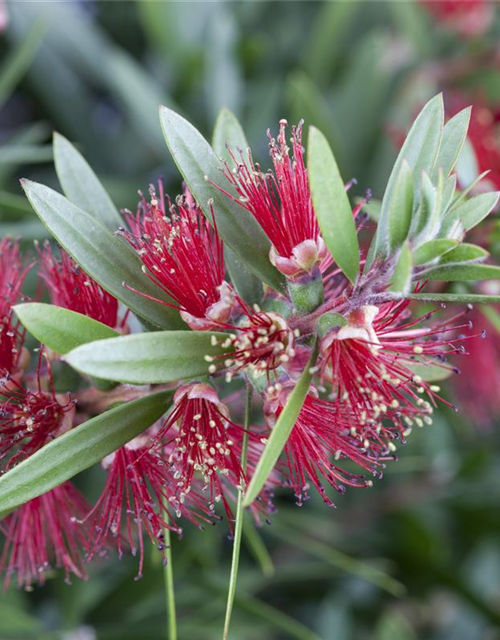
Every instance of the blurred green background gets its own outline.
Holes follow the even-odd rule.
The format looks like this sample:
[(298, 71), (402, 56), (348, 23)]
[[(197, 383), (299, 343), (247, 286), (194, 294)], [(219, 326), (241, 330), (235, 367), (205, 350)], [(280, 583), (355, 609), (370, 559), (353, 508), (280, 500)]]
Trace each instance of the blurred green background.
[[(181, 186), (158, 125), (157, 104), (164, 103), (183, 113), (208, 137), (220, 107), (230, 107), (242, 121), (256, 158), (267, 164), (267, 128), (275, 132), (280, 118), (317, 125), (328, 136), (346, 179), (356, 178), (355, 195), (362, 196), (368, 188), (379, 197), (397, 151), (396, 137), (404, 132), (424, 101), (439, 90), (461, 92), (467, 102), (486, 101), (494, 111), (500, 102), (500, 75), (497, 50), (500, 33), (500, 9), (493, 5), (489, 27), (477, 37), (465, 37), (416, 2), (401, 2), (7, 2), (8, 24), (0, 36), (0, 235), (13, 234), (29, 241), (46, 235), (19, 189), (18, 178), (23, 175), (58, 188), (52, 163), (51, 132), (56, 129), (75, 143), (98, 173), (119, 207), (135, 208), (137, 191), (162, 176), (173, 195)], [(500, 639), (500, 443), (494, 422), (479, 427), (467, 413), (441, 409), (433, 425), (417, 432), (372, 490), (351, 492), (336, 498), (337, 510), (330, 511), (317, 496), (300, 509), (287, 496), (277, 498), (278, 514), (244, 544), (231, 638), (238, 640), (490, 640)], [(29, 594), (12, 589), (0, 595), (0, 640), (140, 640), (166, 637), (162, 570), (152, 552), (144, 579), (135, 582), (136, 560), (111, 558), (92, 564), (89, 581), (66, 586), (60, 574)], [(181, 640), (209, 640), (221, 637), (231, 552), (225, 525), (201, 532), (187, 526), (184, 540), (174, 542), (174, 564)], [(97, 468), (78, 479), (88, 497), (97, 496), (103, 476)], [(444, 394), (455, 403), (457, 393), (450, 384)], [(476, 375), (487, 375), (476, 361)]]

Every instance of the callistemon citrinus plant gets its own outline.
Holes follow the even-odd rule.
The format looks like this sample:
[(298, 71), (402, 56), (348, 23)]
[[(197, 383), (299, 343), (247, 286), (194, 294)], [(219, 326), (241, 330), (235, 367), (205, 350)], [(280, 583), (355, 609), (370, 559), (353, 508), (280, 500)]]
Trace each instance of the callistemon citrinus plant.
[[(364, 214), (365, 200), (353, 205), (328, 143), (315, 127), (306, 131), (302, 122), (290, 127), (283, 119), (269, 138), (271, 169), (265, 170), (255, 161), (236, 118), (224, 110), (217, 121), (212, 148), (192, 125), (172, 111), (161, 107), (160, 118), (168, 146), (186, 185), (181, 195), (169, 198), (162, 183), (152, 185), (134, 210), (119, 213), (85, 160), (65, 138), (54, 136), (55, 167), (65, 195), (27, 180), (22, 183), (32, 207), (60, 246), (38, 246), (34, 256), (50, 304), (19, 300), (29, 261), (24, 264), (17, 242), (4, 239), (0, 245), (0, 394), (0, 453), (5, 474), (0, 480), (1, 527), (6, 539), (0, 562), (7, 586), (14, 577), (22, 587), (44, 582), (48, 568), (60, 567), (68, 576), (85, 577), (86, 562), (105, 554), (138, 554), (137, 577), (141, 577), (146, 546), (153, 542), (166, 566), (167, 582), (172, 589), (171, 533), (180, 534), (186, 522), (201, 526), (219, 521), (235, 542), (224, 635), (228, 636), (245, 508), (259, 525), (275, 511), (273, 494), (292, 491), (299, 506), (315, 493), (331, 507), (336, 492), (370, 487), (414, 429), (432, 423), (434, 408), (444, 401), (437, 382), (455, 370), (446, 360), (451, 353), (466, 357), (469, 342), (481, 338), (467, 314), (471, 305), (500, 299), (467, 293), (437, 293), (427, 283), (498, 279), (500, 267), (488, 264), (485, 250), (464, 242), (465, 235), (495, 208), (499, 194), (458, 189), (454, 169), (467, 133), (470, 110), (461, 111), (444, 125), (443, 102), (439, 95), (423, 108), (399, 153), (374, 222)], [(101, 464), (107, 476), (98, 501), (91, 506), (69, 481), (73, 476), (94, 464)], [(51, 372), (61, 361), (81, 374), (81, 381), (70, 394), (59, 393)], [(24, 346), (26, 330), (44, 345), (32, 362)], [(173, 593), (169, 593), (170, 635), (176, 637)], [(455, 312), (442, 309), (444, 302), (459, 303)], [(435, 301), (422, 312), (418, 301)]]

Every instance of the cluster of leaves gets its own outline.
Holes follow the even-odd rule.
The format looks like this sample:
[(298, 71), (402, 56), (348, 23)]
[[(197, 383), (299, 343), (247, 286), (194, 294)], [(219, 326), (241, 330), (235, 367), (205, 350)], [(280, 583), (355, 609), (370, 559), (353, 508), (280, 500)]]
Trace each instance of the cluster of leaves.
[[(162, 330), (118, 336), (110, 328), (78, 313), (34, 302), (15, 307), (17, 314), (28, 330), (42, 343), (65, 357), (65, 361), (82, 373), (106, 380), (135, 384), (156, 384), (196, 378), (207, 374), (206, 357), (224, 354), (223, 348), (212, 341), (213, 332), (177, 330), (181, 323), (177, 312), (152, 299), (137, 296), (129, 287), (149, 292), (153, 286), (141, 270), (138, 258), (126, 244), (111, 231), (121, 219), (91, 168), (69, 142), (56, 134), (54, 145), (57, 172), (66, 197), (43, 185), (25, 181), (23, 185), (31, 204), (45, 226), (80, 266), (103, 287), (144, 320)], [(365, 267), (380, 259), (390, 263), (388, 278), (392, 279), (394, 296), (406, 295), (412, 280), (473, 280), (498, 278), (500, 267), (476, 264), (485, 258), (485, 252), (460, 242), (465, 232), (480, 222), (495, 206), (499, 194), (482, 194), (468, 199), (455, 191), (455, 177), (451, 175), (466, 135), (468, 120), (466, 111), (444, 126), (442, 98), (438, 96), (424, 108), (409, 134), (393, 170), (382, 203), (377, 228)], [(270, 287), (283, 292), (283, 279), (269, 261), (269, 242), (251, 216), (242, 216), (236, 205), (220, 194), (209, 179), (216, 180), (221, 162), (209, 144), (193, 126), (169, 109), (162, 107), (159, 114), (170, 151), (191, 191), (209, 217), (213, 209), (219, 233), (243, 266)], [(102, 459), (152, 422), (148, 420), (131, 422), (132, 410), (118, 408), (57, 439), (0, 480), (2, 491), (0, 510), (3, 514), (55, 486)], [(359, 249), (352, 213), (335, 160), (321, 132), (312, 129), (309, 159), (313, 197), (324, 239), (338, 265), (352, 282), (359, 280)], [(261, 489), (278, 458), (302, 406), (313, 375), (307, 366), (277, 423), (247, 492), (246, 505), (251, 503)], [(221, 113), (214, 139), (232, 141), (235, 130), (242, 137), (239, 125), (229, 112)], [(157, 417), (163, 398), (136, 401)], [(477, 297), (427, 294), (428, 299), (474, 301)], [(81, 447), (88, 447), (84, 458), (80, 456)]]

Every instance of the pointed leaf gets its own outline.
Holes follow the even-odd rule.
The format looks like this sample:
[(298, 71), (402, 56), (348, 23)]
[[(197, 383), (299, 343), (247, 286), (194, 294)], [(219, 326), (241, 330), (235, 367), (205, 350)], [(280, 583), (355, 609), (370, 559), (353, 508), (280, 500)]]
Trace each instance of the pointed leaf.
[(392, 283), (390, 289), (392, 291), (408, 292), (410, 287), (412, 272), (412, 255), (408, 243), (405, 243), (401, 249), (398, 261), (395, 270), (391, 279)]
[(423, 278), (427, 280), (435, 280), (452, 282), (453, 281), (472, 281), (494, 279), (500, 279), (500, 267), (495, 265), (467, 264), (458, 264), (460, 265), (437, 267), (426, 272)]
[[(404, 242), (408, 234), (411, 222), (413, 207), (413, 181), (411, 168), (407, 162), (403, 161), (401, 165), (400, 171), (395, 183), (393, 196), (387, 210), (387, 217), (381, 217), (379, 223), (382, 233), (387, 233), (388, 254), (399, 248)], [(387, 225), (386, 230), (383, 225)]]
[(470, 230), (482, 221), (495, 207), (499, 201), (500, 192), (490, 192), (477, 195), (464, 202), (458, 206), (454, 207), (448, 212), (443, 221), (442, 230), (444, 232), (452, 227), (455, 222), (460, 221), (465, 231)]
[(245, 134), (241, 125), (235, 115), (228, 108), (221, 108), (215, 124), (212, 140), (212, 147), (216, 155), (228, 161), (232, 160), (225, 145), (229, 145), (235, 151), (239, 149), (244, 151), (249, 147)]
[(492, 171), (488, 170), (482, 173), (478, 176), (463, 189), (459, 192), (451, 208), (452, 209), (456, 207), (465, 202), (471, 192), (472, 192), (482, 179), (483, 179)]
[(320, 337), (324, 336), (333, 328), (338, 328), (347, 325), (347, 319), (340, 314), (333, 312), (327, 312), (321, 316), (317, 324), (317, 332)]
[(322, 133), (314, 127), (310, 127), (308, 143), (308, 169), (311, 192), (316, 215), (325, 242), (336, 263), (351, 282), (354, 283), (359, 273), (360, 257), (356, 226), (351, 207), (338, 167), (328, 142)]
[(408, 298), (414, 300), (449, 303), (490, 304), (500, 302), (500, 295), (487, 295), (463, 293), (447, 293), (443, 294), (439, 293), (427, 292), (429, 293), (423, 293), (393, 296), (395, 299)]
[(89, 420), (52, 441), (26, 460), (22, 462), (6, 473), (0, 479), (0, 518), (12, 510), (50, 490), (100, 461), (144, 431), (163, 415), (167, 411), (173, 392), (160, 392), (121, 405)]
[(284, 290), (284, 279), (269, 261), (270, 242), (252, 215), (213, 186), (210, 182), (224, 186), (227, 191), (231, 192), (229, 185), (224, 184), (224, 180), (220, 167), (220, 162), (203, 136), (189, 122), (173, 111), (164, 106), (160, 107), (160, 120), (164, 135), (171, 154), (175, 162), (194, 197), (211, 221), (210, 200), (213, 205), (219, 232), (223, 240), (260, 279), (276, 290)]
[(315, 363), (318, 351), (317, 345), (315, 345), (309, 361), (288, 400), (273, 428), (267, 444), (258, 463), (245, 495), (244, 502), (245, 507), (249, 507), (259, 494), (272, 471), (290, 435), (304, 403), (313, 377), (312, 369)]
[[(247, 140), (240, 124), (232, 112), (224, 107), (220, 112), (215, 125), (212, 142), (212, 146), (216, 155), (229, 162), (231, 159), (226, 146), (228, 143), (233, 150), (240, 149), (245, 150), (248, 146)], [(225, 264), (231, 280), (236, 290), (245, 301), (250, 304), (259, 302), (263, 294), (262, 282), (247, 268), (245, 264), (227, 245), (224, 249)]]
[(159, 303), (148, 299), (124, 287), (123, 283), (160, 300), (170, 300), (159, 288), (153, 284), (141, 270), (142, 264), (134, 251), (93, 217), (68, 201), (64, 196), (45, 186), (28, 180), (23, 180), (22, 185), (33, 208), (43, 223), (56, 239), (90, 277), (97, 281), (102, 287), (140, 316), (160, 327), (169, 328), (183, 326), (177, 311)]
[(450, 251), (444, 254), (439, 261), (439, 265), (454, 263), (460, 263), (472, 261), (482, 260), (486, 258), (491, 254), (480, 246), (466, 243), (460, 244)]
[[(403, 161), (407, 162), (412, 171), (414, 182), (417, 187), (420, 183), (420, 178), (423, 171), (430, 175), (433, 171), (440, 147), (444, 121), (444, 108), (442, 95), (438, 94), (426, 104), (413, 124), (391, 172), (382, 202), (380, 220), (387, 220), (391, 203), (394, 196), (396, 184), (400, 174)], [(373, 258), (384, 254), (387, 248), (387, 226), (385, 222), (378, 230), (373, 242), (374, 248), (369, 259), (366, 264), (365, 271), (370, 268)]]
[(97, 177), (85, 159), (65, 137), (56, 132), (53, 139), (54, 159), (57, 174), (64, 193), (69, 200), (101, 222), (114, 232), (123, 224), (123, 220), (114, 204)]
[(439, 227), (439, 218), (440, 216), (437, 189), (433, 184), (427, 173), (423, 172), (421, 178), (421, 183), (420, 202), (417, 210), (415, 214), (412, 218), (412, 224), (410, 230), (410, 236), (413, 238), (418, 237), (419, 241), (423, 242), (428, 239), (432, 238)]
[(42, 303), (27, 303), (14, 306), (15, 312), (25, 328), (39, 341), (58, 354), (65, 354), (81, 345), (95, 341), (119, 336), (118, 332), (108, 326), (81, 314), (64, 308)]
[[(188, 331), (164, 331), (129, 335), (111, 339), (102, 340), (78, 347), (65, 357), (65, 361), (79, 371), (99, 378), (135, 384), (150, 384), (170, 382), (195, 377), (208, 375), (210, 362), (206, 357), (215, 357), (223, 355), (225, 351), (219, 344), (212, 344), (212, 337), (219, 343), (227, 339), (227, 334), (220, 333)], [(223, 366), (223, 359), (216, 359), (214, 364)]]
[(414, 374), (419, 376), (427, 382), (435, 382), (447, 379), (453, 374), (453, 370), (445, 366), (441, 366), (434, 364), (416, 362), (411, 364), (407, 364), (406, 367), (411, 370)]
[(449, 175), (455, 167), (466, 138), (469, 125), (472, 107), (468, 107), (457, 114), (446, 123), (443, 130), (441, 145), (435, 166), (435, 175), (437, 175), (437, 170), (441, 168), (445, 177)]
[(413, 264), (417, 266), (426, 264), (439, 257), (456, 247), (458, 243), (457, 241), (450, 239), (435, 239), (424, 243), (413, 252)]

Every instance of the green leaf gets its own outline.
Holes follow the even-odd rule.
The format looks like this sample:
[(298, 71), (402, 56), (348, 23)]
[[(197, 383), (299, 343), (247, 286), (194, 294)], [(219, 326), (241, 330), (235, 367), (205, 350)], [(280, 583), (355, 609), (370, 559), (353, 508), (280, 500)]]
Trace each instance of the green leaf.
[(53, 138), (54, 159), (57, 174), (64, 193), (69, 200), (107, 226), (110, 230), (115, 231), (123, 224), (123, 220), (108, 194), (85, 159), (69, 141), (56, 131)]
[[(81, 346), (72, 351), (65, 357), (65, 361), (79, 371), (99, 378), (134, 384), (150, 384), (170, 382), (190, 378), (208, 375), (210, 363), (205, 357), (216, 357), (224, 354), (225, 350), (217, 344), (212, 344), (212, 336), (220, 343), (227, 339), (227, 334), (221, 333), (186, 331), (165, 331), (129, 335), (111, 339), (102, 340)], [(223, 360), (215, 359), (214, 364), (223, 364)]]
[(327, 312), (321, 316), (317, 324), (317, 331), (320, 337), (324, 336), (333, 328), (338, 328), (346, 325), (347, 321), (345, 317), (340, 314), (333, 312)]
[(408, 243), (405, 243), (402, 247), (394, 272), (391, 279), (392, 283), (390, 289), (392, 291), (408, 292), (410, 287), (412, 274), (412, 255)]
[(416, 266), (426, 264), (439, 257), (456, 247), (458, 243), (458, 241), (450, 239), (434, 239), (426, 242), (417, 248), (413, 253), (413, 264)]
[(381, 216), (379, 223), (382, 233), (386, 234), (387, 238), (388, 251), (387, 255), (389, 255), (395, 250), (402, 246), (408, 234), (412, 217), (413, 205), (413, 180), (411, 168), (407, 162), (403, 161), (401, 165), (400, 171), (395, 183), (393, 196), (389, 206), (386, 210), (388, 216)]
[(244, 506), (249, 507), (259, 494), (272, 471), (290, 435), (304, 403), (313, 377), (312, 371), (317, 357), (318, 349), (316, 344), (311, 355), (310, 359), (273, 428), (267, 444), (260, 458), (244, 498)]
[(406, 365), (414, 374), (419, 376), (427, 382), (437, 382), (449, 378), (454, 371), (446, 367), (433, 364), (421, 363), (416, 362), (411, 364)]
[(500, 192), (491, 192), (477, 195), (464, 202), (458, 206), (456, 206), (449, 210), (443, 221), (441, 233), (445, 233), (450, 229), (459, 221), (465, 231), (470, 230), (482, 221), (494, 208), (499, 201)]
[(240, 148), (244, 153), (249, 146), (242, 127), (234, 114), (228, 108), (221, 108), (215, 124), (212, 140), (212, 148), (217, 156), (230, 162), (231, 158), (227, 149), (227, 143), (236, 153)]
[(354, 283), (359, 273), (360, 261), (359, 246), (356, 227), (350, 203), (336, 162), (328, 142), (322, 133), (314, 127), (310, 127), (308, 142), (308, 167), (310, 187), (316, 215), (324, 240), (336, 263), (351, 282)]
[(45, 186), (28, 180), (23, 180), (22, 185), (33, 208), (43, 223), (56, 239), (90, 277), (97, 281), (101, 286), (141, 317), (162, 328), (169, 328), (182, 326), (178, 312), (166, 306), (138, 294), (123, 286), (123, 283), (146, 294), (163, 301), (171, 300), (143, 274), (140, 261), (135, 252), (92, 216), (68, 201), (64, 196)]
[(252, 272), (248, 270), (245, 263), (232, 251), (226, 246), (224, 249), (224, 255), (225, 263), (231, 282), (238, 293), (244, 301), (251, 305), (260, 302), (264, 293), (263, 284)]
[(440, 150), (444, 121), (444, 107), (442, 94), (438, 94), (426, 104), (413, 124), (397, 159), (389, 180), (389, 184), (399, 174), (400, 166), (405, 159), (413, 170), (414, 179), (418, 179), (422, 171), (431, 173)]
[(487, 176), (491, 172), (488, 169), (478, 176), (465, 188), (460, 191), (452, 205), (452, 209), (456, 207), (463, 202), (465, 202), (467, 198), (474, 188), (478, 185), (481, 180)]
[(119, 336), (118, 332), (108, 326), (81, 314), (53, 305), (35, 302), (16, 305), (14, 309), (23, 326), (39, 341), (58, 354), (65, 354), (81, 345), (95, 341)]
[[(222, 108), (220, 112), (215, 125), (212, 142), (212, 146), (216, 155), (228, 161), (232, 161), (226, 146), (228, 142), (233, 150), (240, 149), (244, 151), (249, 147), (242, 128), (234, 114), (226, 108)], [(257, 303), (262, 298), (263, 290), (261, 281), (247, 268), (245, 264), (229, 247), (225, 246), (224, 250), (225, 264), (231, 280), (236, 290), (243, 299), (250, 304)]]
[(500, 333), (500, 315), (493, 307), (489, 306), (481, 308), (481, 312), (488, 320), (498, 333)]
[(469, 125), (472, 107), (469, 107), (461, 111), (448, 121), (444, 127), (443, 132), (440, 150), (435, 165), (435, 176), (437, 176), (437, 170), (441, 168), (445, 177), (450, 175), (456, 164), (465, 141)]
[[(396, 184), (399, 178), (403, 161), (407, 162), (412, 171), (414, 183), (418, 188), (422, 172), (432, 174), (439, 151), (442, 135), (444, 119), (444, 108), (442, 95), (440, 94), (429, 101), (424, 107), (415, 121), (397, 158), (388, 181), (382, 202), (380, 220), (386, 220), (389, 214), (389, 209), (395, 194)], [(369, 269), (375, 256), (383, 255), (386, 248), (386, 238), (383, 234), (388, 234), (388, 227), (385, 223), (378, 228), (377, 233), (373, 241), (374, 245), (370, 258), (366, 263), (365, 272)]]
[(500, 279), (500, 267), (493, 265), (469, 264), (458, 264), (460, 265), (437, 267), (424, 273), (423, 279), (430, 280), (446, 281), (450, 282), (455, 281), (470, 281), (494, 279)]
[(460, 263), (485, 259), (491, 254), (480, 246), (466, 243), (460, 244), (450, 251), (445, 253), (439, 261), (439, 265), (451, 263)]
[(394, 298), (399, 299), (403, 297), (415, 300), (434, 302), (453, 303), (468, 303), (473, 304), (477, 303), (484, 304), (488, 304), (500, 302), (500, 295), (489, 295), (460, 293), (445, 293), (445, 294), (429, 292), (429, 293), (410, 294), (403, 296), (396, 295)]
[(221, 185), (231, 194), (230, 184), (226, 185), (220, 167), (220, 162), (203, 136), (189, 122), (173, 111), (163, 106), (160, 109), (160, 120), (164, 135), (171, 154), (176, 164), (194, 197), (210, 220), (212, 219), (209, 203), (213, 204), (218, 230), (222, 239), (256, 275), (274, 289), (282, 291), (284, 287), (284, 279), (269, 261), (270, 243), (263, 231), (251, 214), (247, 212), (230, 198), (219, 191), (211, 182)]
[[(378, 222), (380, 217), (381, 207), (381, 202), (375, 199), (371, 199), (368, 203), (364, 204), (362, 208), (369, 216), (371, 220)], [(360, 204), (361, 199), (356, 199), (356, 204)]]
[(129, 402), (91, 419), (52, 441), (26, 460), (22, 462), (6, 473), (0, 479), (0, 515), (4, 516), (12, 510), (52, 489), (93, 465), (125, 444), (148, 428), (166, 412), (173, 392), (161, 392)]
[(441, 199), (437, 189), (442, 184), (441, 182), (435, 187), (427, 173), (423, 172), (421, 178), (421, 185), (420, 202), (417, 211), (413, 217), (409, 235), (413, 238), (417, 237), (420, 242), (433, 238), (439, 228), (440, 220), (440, 205)]

